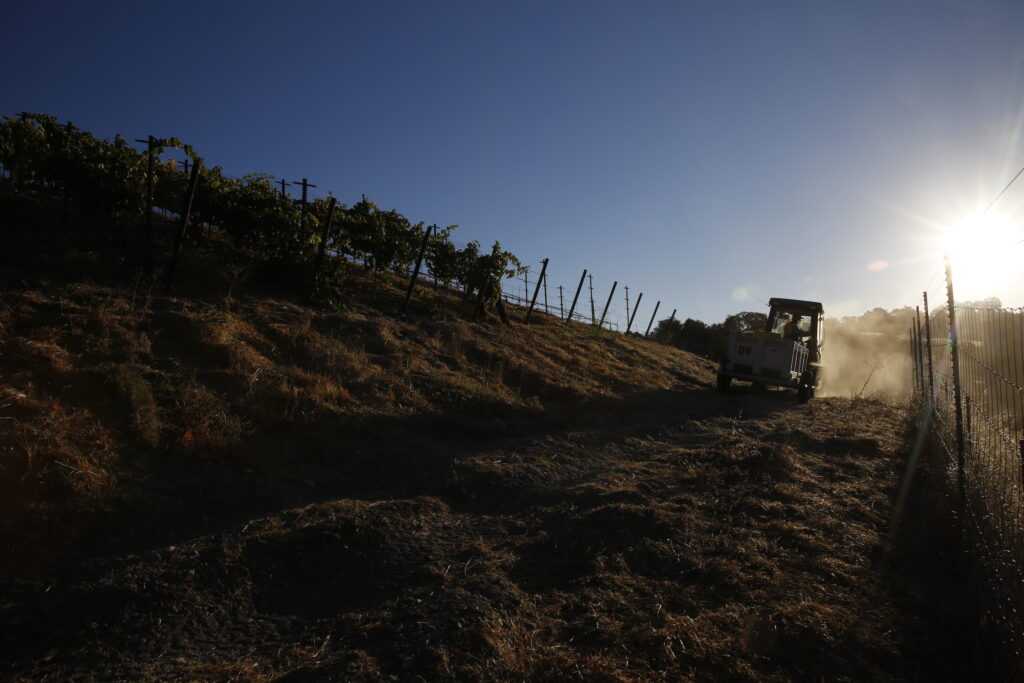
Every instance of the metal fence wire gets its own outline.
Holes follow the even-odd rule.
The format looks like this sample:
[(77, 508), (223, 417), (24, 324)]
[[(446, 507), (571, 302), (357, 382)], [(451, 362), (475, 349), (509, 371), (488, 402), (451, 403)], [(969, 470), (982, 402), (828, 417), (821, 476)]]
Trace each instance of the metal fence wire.
[(925, 292), (916, 319), (909, 332), (916, 403), (921, 407), (921, 424), (932, 450), (944, 463), (946, 491), (958, 522), (968, 585), (977, 613), (978, 643), (984, 643), (982, 656), (1002, 660), (997, 668), (1014, 681), (1024, 681), (1024, 471), (1024, 309), (1003, 307), (994, 299), (981, 304), (955, 302), (952, 270), (947, 262), (945, 292)]

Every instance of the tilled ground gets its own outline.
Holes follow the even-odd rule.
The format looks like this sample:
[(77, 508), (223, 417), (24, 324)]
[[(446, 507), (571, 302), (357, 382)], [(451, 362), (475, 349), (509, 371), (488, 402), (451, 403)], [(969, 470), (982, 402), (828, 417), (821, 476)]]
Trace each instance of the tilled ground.
[(894, 493), (906, 460), (901, 412), (878, 402), (822, 399), (801, 407), (787, 393), (717, 395), (709, 390), (659, 396), (656, 412), (637, 422), (611, 419), (592, 428), (499, 440), (489, 448), (423, 461), (423, 480), (443, 482), (411, 498), (334, 499), (266, 515), (218, 533), (139, 553), (94, 559), (59, 578), (8, 583), (0, 594), (0, 667), (13, 680), (218, 680), (230, 681), (610, 680), (926, 680), (940, 674), (941, 662), (929, 653), (923, 616), (910, 613), (887, 579), (888, 536)]

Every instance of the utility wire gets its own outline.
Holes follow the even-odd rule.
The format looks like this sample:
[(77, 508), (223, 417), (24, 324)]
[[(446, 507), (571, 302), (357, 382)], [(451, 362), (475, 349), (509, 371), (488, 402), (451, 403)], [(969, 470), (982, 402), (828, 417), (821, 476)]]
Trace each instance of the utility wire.
[(1024, 166), (1017, 173), (991, 201), (982, 214), (983, 215), (987, 214), (1017, 180), (1024, 172)]

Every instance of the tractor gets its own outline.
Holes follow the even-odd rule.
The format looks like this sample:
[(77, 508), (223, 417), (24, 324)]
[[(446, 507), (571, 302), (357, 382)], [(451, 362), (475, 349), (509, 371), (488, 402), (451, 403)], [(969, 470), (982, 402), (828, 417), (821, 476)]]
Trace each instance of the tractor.
[(795, 299), (773, 298), (769, 301), (770, 309), (765, 329), (744, 329), (741, 323), (734, 323), (729, 333), (726, 350), (721, 360), (717, 376), (717, 389), (727, 393), (733, 380), (748, 381), (759, 387), (774, 386), (797, 389), (800, 402), (806, 402), (813, 398), (820, 381), (824, 326), (823, 321), (824, 315), (822, 303)]

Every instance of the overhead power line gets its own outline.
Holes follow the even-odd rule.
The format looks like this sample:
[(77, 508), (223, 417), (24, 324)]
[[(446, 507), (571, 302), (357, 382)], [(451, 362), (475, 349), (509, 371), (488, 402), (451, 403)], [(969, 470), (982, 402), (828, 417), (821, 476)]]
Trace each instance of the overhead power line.
[(1024, 168), (1023, 166), (993, 199), (985, 209), (982, 215), (987, 214), (1018, 179), (1024, 172)]

